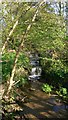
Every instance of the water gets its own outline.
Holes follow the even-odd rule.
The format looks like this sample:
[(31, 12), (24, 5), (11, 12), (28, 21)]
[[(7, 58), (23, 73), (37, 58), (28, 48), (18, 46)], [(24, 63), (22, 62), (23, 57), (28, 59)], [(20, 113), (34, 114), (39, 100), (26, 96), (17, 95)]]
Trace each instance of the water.
[(68, 105), (63, 105), (57, 106), (59, 105), (54, 105), (53, 110), (53, 111), (57, 112), (61, 110), (67, 110), (68, 109)]
[(61, 101), (58, 97), (58, 99), (55, 97), (50, 98), (48, 101), (50, 104), (53, 104), (53, 111), (58, 112), (64, 110), (64, 111), (68, 110), (68, 105), (67, 105), (62, 102)]
[(29, 119), (35, 116), (36, 117), (38, 117), (34, 119), (41, 118), (46, 120), (46, 118), (53, 118), (54, 116), (55, 120), (57, 118), (68, 118), (68, 116), (67, 112), (68, 106), (63, 103), (59, 97), (58, 99), (58, 95), (52, 94), (50, 96), (44, 92), (40, 90), (42, 89), (40, 89), (42, 84), (43, 83), (41, 83), (37, 80), (36, 82), (32, 82), (31, 80), (32, 86), (30, 90), (28, 90), (29, 100), (28, 104), (27, 102), (26, 105), (28, 107), (24, 108), (25, 110), (25, 114), (27, 113), (28, 115), (27, 116)]
[(32, 80), (36, 80), (40, 79), (41, 73), (42, 71), (40, 66), (39, 65), (39, 59), (38, 54), (30, 54), (30, 63), (32, 67), (31, 73), (28, 78), (28, 79), (34, 81)]
[[(30, 74), (28, 79), (31, 80), (31, 86), (32, 88), (36, 88), (37, 81), (36, 80), (40, 79), (42, 70), (39, 64), (39, 62), (38, 55), (34, 56), (35, 55), (31, 55), (30, 58), (30, 63), (32, 66), (31, 74)], [(53, 105), (52, 111), (53, 110), (55, 112), (63, 111), (64, 109), (64, 111), (68, 110), (68, 105), (67, 105), (63, 103), (62, 103), (60, 99), (53, 96), (54, 97), (51, 97), (48, 101), (48, 103)]]
[(35, 79), (33, 80), (37, 79), (35, 80), (40, 79), (41, 73), (41, 67), (33, 67), (31, 71), (31, 75), (29, 75), (29, 80), (32, 79), (30, 80)]
[(30, 64), (33, 66), (39, 66), (39, 61), (33, 60), (31, 60)]

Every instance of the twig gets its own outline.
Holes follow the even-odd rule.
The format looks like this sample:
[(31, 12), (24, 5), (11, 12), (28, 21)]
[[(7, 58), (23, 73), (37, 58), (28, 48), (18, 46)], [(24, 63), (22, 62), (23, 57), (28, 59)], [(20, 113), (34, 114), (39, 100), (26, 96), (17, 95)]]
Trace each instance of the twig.
[(20, 82), (20, 80), (16, 81), (18, 82), (14, 82), (13, 86)]

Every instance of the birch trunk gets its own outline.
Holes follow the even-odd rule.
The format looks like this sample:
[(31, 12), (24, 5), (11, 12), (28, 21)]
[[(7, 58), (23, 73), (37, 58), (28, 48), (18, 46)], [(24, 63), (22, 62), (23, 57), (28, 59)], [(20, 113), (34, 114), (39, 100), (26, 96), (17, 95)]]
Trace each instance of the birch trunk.
[[(20, 15), (17, 19), (14, 25), (13, 26), (13, 27), (8, 36), (2, 48), (2, 50), (1, 55), (3, 53), (6, 46), (8, 42), (8, 41), (13, 33), (17, 25), (18, 25), (19, 19), (21, 15)], [(25, 14), (30, 8), (29, 6), (24, 13)]]
[(14, 82), (13, 79), (15, 74), (16, 68), (16, 64), (18, 60), (19, 54), (22, 46), (22, 49), (24, 45), (24, 41), (27, 35), (27, 34), (31, 27), (33, 21), (34, 23), (36, 16), (38, 12), (39, 7), (43, 4), (44, 1), (43, 1), (41, 2), (40, 3), (32, 19), (32, 21), (28, 26), (26, 31), (23, 37), (22, 36), (22, 41), (18, 49), (14, 63), (13, 69), (11, 75), (10, 80), (10, 84), (9, 85), (7, 95), (9, 93), (12, 87)]

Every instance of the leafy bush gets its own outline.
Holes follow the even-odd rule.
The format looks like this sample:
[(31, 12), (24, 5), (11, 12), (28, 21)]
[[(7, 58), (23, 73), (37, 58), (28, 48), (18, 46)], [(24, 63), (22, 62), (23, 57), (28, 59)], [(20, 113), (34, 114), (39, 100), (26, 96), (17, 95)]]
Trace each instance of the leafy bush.
[(2, 77), (3, 81), (1, 82), (5, 81), (10, 78), (11, 73), (14, 61), (15, 55), (17, 53), (13, 52), (8, 52), (2, 55), (2, 62), (3, 60), (2, 65)]
[(41, 62), (42, 69), (43, 73), (42, 72), (43, 77), (47, 79), (47, 83), (50, 84), (51, 82), (53, 86), (58, 87), (61, 85), (62, 86), (66, 88), (67, 88), (68, 84), (68, 80), (66, 79), (68, 79), (67, 74), (68, 76), (68, 68), (66, 63), (64, 62), (66, 61), (60, 60), (53, 60), (52, 62), (52, 59), (47, 59), (49, 60), (42, 59)]
[[(1, 82), (4, 82), (8, 80), (10, 78), (12, 70), (14, 63), (14, 61), (16, 53), (14, 52), (10, 52), (10, 51), (2, 55), (2, 62), (3, 60), (2, 65), (2, 77), (3, 81)], [(27, 56), (23, 53), (20, 53), (19, 58), (17, 64), (16, 72), (17, 74), (17, 80), (16, 81), (22, 78), (24, 78), (22, 77), (26, 74), (24, 68), (27, 68), (29, 66), (29, 61), (28, 57), (25, 57)], [(27, 70), (28, 70), (29, 69), (27, 69)], [(24, 71), (24, 72), (23, 73), (23, 71)]]
[(20, 67), (26, 67), (26, 69), (29, 65), (29, 59), (24, 53), (20, 52), (17, 64), (18, 69)]
[(61, 88), (57, 91), (56, 92), (59, 96), (63, 98), (63, 100), (68, 101), (68, 93), (66, 88), (60, 87)]
[[(28, 85), (28, 81), (26, 76), (22, 77), (24, 76), (20, 76), (20, 80), (19, 78), (20, 81), (15, 85), (18, 87), (24, 87), (27, 83)], [(16, 80), (17, 82), (17, 79)]]
[(47, 93), (50, 93), (51, 92), (53, 87), (50, 85), (48, 85), (47, 83), (42, 85), (42, 90)]
[(67, 95), (67, 89), (62, 87), (60, 87), (59, 91), (56, 91), (57, 94), (61, 96), (63, 96)]

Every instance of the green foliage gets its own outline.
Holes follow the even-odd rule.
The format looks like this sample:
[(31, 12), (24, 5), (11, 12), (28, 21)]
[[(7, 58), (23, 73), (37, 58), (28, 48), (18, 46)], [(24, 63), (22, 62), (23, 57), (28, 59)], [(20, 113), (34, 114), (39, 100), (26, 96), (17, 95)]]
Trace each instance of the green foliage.
[(62, 97), (63, 101), (67, 103), (68, 103), (68, 93), (67, 88), (61, 87), (60, 86), (59, 90), (56, 91), (57, 94), (61, 97)]
[(2, 65), (2, 77), (3, 81), (8, 80), (10, 77), (13, 66), (15, 55), (17, 53), (13, 52), (10, 52), (12, 53), (8, 52), (2, 55), (2, 62), (3, 60)]
[(47, 93), (50, 93), (51, 92), (53, 87), (50, 85), (48, 85), (47, 83), (42, 85), (42, 90)]
[(65, 88), (61, 88), (60, 91), (63, 95), (66, 95), (67, 93), (67, 89)]
[(22, 78), (20, 82), (22, 86), (23, 85), (27, 83), (27, 78)]
[[(15, 76), (15, 80), (20, 80), (25, 76), (27, 76), (28, 72), (27, 72), (30, 68), (29, 64), (29, 60), (27, 56), (23, 53), (27, 50), (27, 52), (29, 51), (34, 52), (36, 49), (40, 55), (41, 59), (40, 61), (43, 73), (43, 77), (45, 77), (49, 83), (51, 83), (56, 86), (63, 85), (67, 85), (68, 81), (67, 83), (68, 77), (67, 78), (68, 70), (68, 66), (67, 68), (68, 63), (67, 58), (68, 60), (68, 56), (67, 54), (68, 48), (67, 43), (68, 37), (65, 37), (66, 28), (65, 23), (65, 21), (62, 15), (60, 16), (54, 14), (54, 11), (52, 14), (52, 9), (49, 4), (48, 6), (47, 4), (40, 7), (39, 11), (35, 20), (32, 24), (31, 21), (36, 9), (37, 8), (33, 7), (25, 14), (23, 14), (23, 11), (27, 11), (26, 10), (30, 5), (31, 7), (31, 3), (13, 3), (5, 2), (7, 3), (3, 3), (3, 10), (2, 10), (4, 15), (3, 20), (3, 37), (2, 35), (3, 43), (4, 43), (10, 32), (13, 27), (14, 23), (18, 20), (18, 24), (15, 29), (8, 42), (8, 44), (6, 47), (5, 53), (3, 54), (2, 58), (3, 62), (2, 64), (3, 80), (7, 80), (10, 77), (13, 66), (14, 60), (16, 53), (10, 52), (12, 53), (8, 52), (6, 54), (6, 50), (11, 49), (18, 50), (18, 48), (21, 42), (22, 37), (24, 34), (27, 28), (27, 27), (31, 22), (32, 25), (31, 28), (24, 41), (24, 47), (22, 52), (20, 52), (19, 58), (17, 64), (17, 68)], [(27, 69), (26, 72), (23, 69), (23, 67)], [(50, 12), (47, 12), (47, 7)]]
[(60, 87), (59, 91), (56, 91), (56, 92), (59, 96), (63, 96), (67, 95), (67, 89), (62, 87)]
[(60, 86), (59, 90), (56, 91), (57, 94), (61, 97), (62, 97), (62, 99), (66, 102), (68, 102), (68, 93), (67, 88), (61, 87)]
[[(16, 52), (10, 52), (10, 51), (2, 55), (2, 62), (3, 60), (2, 65), (2, 77), (3, 81), (5, 81), (9, 79), (11, 74), (12, 69), (14, 64), (14, 60), (15, 58)], [(26, 76), (27, 71), (26, 73), (24, 69), (23, 68), (23, 67), (26, 68), (29, 66), (29, 60), (27, 56), (26, 58), (26, 55), (22, 53), (20, 53), (17, 65), (17, 67), (16, 71), (17, 77), (16, 76), (17, 80), (15, 81), (22, 79), (25, 74)]]
[(18, 67), (23, 67), (27, 68), (29, 65), (29, 59), (24, 53), (20, 52), (19, 57), (17, 64)]
[(19, 79), (14, 78), (17, 80), (15, 81), (20, 80), (20, 82), (15, 85), (18, 87), (23, 87), (28, 84), (28, 81), (27, 76), (22, 75), (18, 77)]
[[(29, 51), (35, 50), (35, 49), (40, 53), (41, 59), (41, 66), (44, 72), (43, 76), (47, 78), (45, 79), (50, 79), (50, 83), (52, 81), (55, 85), (57, 84), (58, 86), (61, 82), (62, 85), (66, 83), (67, 83), (67, 77), (66, 77), (68, 73), (68, 69), (66, 59), (68, 58), (67, 55), (67, 43), (64, 41), (68, 39), (66, 38), (65, 37), (65, 24), (64, 19), (61, 15), (61, 17), (52, 13), (52, 14), (49, 13), (43, 10), (43, 11), (41, 10), (37, 17), (39, 17), (41, 18), (36, 21), (35, 22), (32, 27), (30, 31), (28, 36), (26, 37), (29, 39), (27, 39), (25, 44), (27, 47)], [(61, 81), (62, 79), (62, 83)]]

